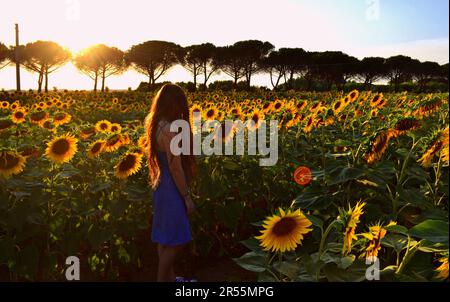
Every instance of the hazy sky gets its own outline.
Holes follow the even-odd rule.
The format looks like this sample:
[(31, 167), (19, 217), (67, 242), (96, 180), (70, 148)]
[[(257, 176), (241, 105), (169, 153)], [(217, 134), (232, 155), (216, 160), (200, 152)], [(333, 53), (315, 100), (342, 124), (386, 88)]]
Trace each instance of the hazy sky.
[[(449, 0), (247, 0), (163, 0), (159, 1), (149, 0), (16, 0), (2, 3), (2, 16), (0, 20), (0, 42), (10, 45), (14, 43), (14, 23), (19, 23), (21, 43), (43, 40), (52, 40), (75, 52), (94, 44), (101, 43), (127, 50), (131, 45), (150, 40), (168, 40), (184, 46), (205, 42), (211, 42), (219, 46), (231, 44), (239, 40), (258, 39), (271, 42), (277, 47), (301, 47), (307, 50), (340, 50), (360, 58), (367, 56), (387, 56), (403, 54), (422, 60), (433, 60), (442, 64), (449, 62)], [(69, 64), (50, 76), (49, 87), (76, 89), (91, 89), (93, 85), (89, 78), (79, 73)], [(145, 76), (130, 71), (121, 76), (108, 78), (107, 87), (119, 89), (138, 86), (139, 82), (147, 80)], [(14, 68), (0, 69), (0, 88), (15, 88)], [(162, 80), (187, 81), (192, 78), (182, 67), (176, 66)], [(37, 75), (22, 71), (22, 88), (37, 88)], [(253, 80), (253, 84), (268, 85), (268, 75), (259, 75)], [(219, 75), (211, 79), (226, 79), (226, 75)]]

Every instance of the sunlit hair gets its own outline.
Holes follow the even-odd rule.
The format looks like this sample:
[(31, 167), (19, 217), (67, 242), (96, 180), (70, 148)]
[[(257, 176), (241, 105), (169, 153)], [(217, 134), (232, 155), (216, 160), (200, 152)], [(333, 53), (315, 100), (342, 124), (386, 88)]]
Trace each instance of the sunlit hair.
[[(189, 108), (187, 98), (184, 92), (179, 86), (172, 84), (165, 84), (154, 97), (150, 111), (145, 120), (145, 126), (148, 145), (148, 153), (149, 181), (153, 189), (156, 188), (160, 179), (160, 168), (157, 156), (157, 139), (156, 134), (158, 125), (160, 121), (164, 120), (170, 123), (176, 120), (186, 120), (189, 124)], [(183, 168), (187, 178), (189, 183), (195, 173), (196, 167), (194, 158), (192, 154), (192, 129), (190, 129), (191, 134), (190, 145), (191, 155), (181, 155)]]

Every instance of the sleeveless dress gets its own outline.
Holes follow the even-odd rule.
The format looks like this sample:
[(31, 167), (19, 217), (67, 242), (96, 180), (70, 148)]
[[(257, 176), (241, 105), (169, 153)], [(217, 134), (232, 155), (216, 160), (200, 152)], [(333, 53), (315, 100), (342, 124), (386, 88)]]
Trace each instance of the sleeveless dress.
[(151, 236), (153, 242), (168, 246), (175, 246), (185, 244), (192, 240), (189, 222), (184, 201), (178, 190), (174, 181), (170, 173), (167, 157), (164, 151), (158, 151), (157, 156), (160, 167), (160, 182), (153, 194), (153, 211), (152, 232)]

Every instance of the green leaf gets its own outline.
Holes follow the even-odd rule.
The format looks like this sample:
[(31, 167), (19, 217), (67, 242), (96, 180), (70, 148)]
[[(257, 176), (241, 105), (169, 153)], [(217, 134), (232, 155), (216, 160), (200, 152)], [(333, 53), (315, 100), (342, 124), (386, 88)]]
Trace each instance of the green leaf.
[(359, 178), (365, 174), (365, 171), (361, 169), (352, 167), (344, 167), (336, 177), (332, 177), (330, 185), (334, 185), (344, 183), (351, 180), (355, 180)]
[(238, 164), (233, 161), (229, 160), (224, 160), (222, 164), (224, 168), (228, 170), (237, 171), (241, 169), (241, 168)]
[(255, 238), (251, 237), (253, 238), (250, 238), (239, 242), (242, 244), (252, 251), (260, 251), (261, 249), (259, 241)]
[(92, 193), (96, 193), (107, 189), (111, 187), (112, 183), (113, 182), (105, 182), (107, 183), (94, 184), (90, 186), (90, 192)]
[(436, 243), (442, 243), (448, 246), (449, 238), (449, 223), (444, 221), (436, 220), (427, 220), (411, 228), (409, 232), (411, 236), (423, 239), (427, 239), (429, 241)]
[(265, 254), (259, 253), (253, 251), (245, 254), (239, 258), (235, 258), (233, 259), (238, 265), (247, 270), (260, 273), (265, 271), (266, 269), (265, 265), (267, 260), (265, 256)]
[(383, 246), (393, 248), (396, 252), (400, 252), (407, 247), (408, 238), (403, 235), (397, 234), (387, 234), (381, 241), (381, 242)]
[(399, 225), (393, 225), (384, 227), (388, 232), (396, 233), (408, 236), (408, 229), (406, 227)]
[(318, 217), (307, 214), (304, 214), (307, 219), (310, 220), (313, 225), (319, 227), (321, 230), (323, 227), (323, 221), (319, 218)]
[(276, 262), (274, 265), (274, 268), (279, 272), (293, 280), (298, 276), (300, 269), (298, 265), (298, 264), (291, 262), (285, 261), (280, 262)]
[(357, 259), (348, 269), (343, 269), (339, 268), (336, 264), (330, 263), (324, 266), (323, 270), (328, 281), (335, 282), (360, 282), (366, 280), (366, 273), (367, 267), (364, 261)]
[(340, 264), (338, 264), (338, 267), (342, 269), (346, 269), (351, 265), (352, 265), (356, 258), (356, 256), (354, 255), (349, 255), (340, 259)]

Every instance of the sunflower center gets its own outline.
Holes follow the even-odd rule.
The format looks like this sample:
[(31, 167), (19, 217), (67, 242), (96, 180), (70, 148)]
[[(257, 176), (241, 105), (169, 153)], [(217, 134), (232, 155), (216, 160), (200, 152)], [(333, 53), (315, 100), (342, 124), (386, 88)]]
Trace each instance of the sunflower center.
[(207, 113), (207, 117), (212, 117), (214, 114), (214, 110), (209, 110)]
[(21, 112), (19, 111), (15, 113), (15, 117), (19, 119), (23, 118), (24, 116), (25, 115)]
[(14, 168), (15, 166), (19, 164), (19, 158), (12, 155), (8, 153), (3, 153), (0, 157), (0, 169), (2, 170), (6, 170)]
[(128, 154), (120, 163), (118, 168), (121, 172), (130, 170), (130, 169), (134, 168), (134, 167), (136, 163), (136, 156), (132, 155), (133, 154)]
[(91, 152), (96, 153), (101, 149), (102, 143), (98, 142), (94, 144), (91, 150)]
[(279, 109), (281, 107), (281, 103), (276, 103), (275, 106), (276, 109)]
[(106, 123), (102, 123), (100, 126), (100, 127), (102, 130), (106, 130), (108, 126), (107, 125)]
[(60, 139), (55, 142), (52, 147), (52, 152), (58, 155), (62, 155), (66, 153), (69, 150), (70, 146), (69, 142), (65, 139)]
[(340, 106), (340, 102), (337, 102), (334, 107), (335, 110), (339, 108)]
[(273, 228), (273, 231), (274, 235), (281, 237), (291, 233), (295, 228), (297, 225), (297, 223), (295, 219), (291, 217), (284, 217), (278, 222), (277, 222)]

